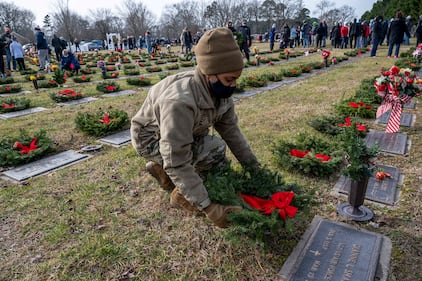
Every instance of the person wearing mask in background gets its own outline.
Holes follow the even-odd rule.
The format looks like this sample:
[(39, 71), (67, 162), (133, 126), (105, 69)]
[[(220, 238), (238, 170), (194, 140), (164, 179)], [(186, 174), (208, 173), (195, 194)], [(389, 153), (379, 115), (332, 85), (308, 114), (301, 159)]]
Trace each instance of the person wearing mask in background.
[(381, 41), (383, 36), (383, 17), (380, 15), (378, 15), (375, 19), (373, 25), (372, 34), (371, 32), (372, 38), (372, 45), (371, 50), (370, 57), (375, 57), (376, 55), (377, 48)]
[(405, 34), (410, 37), (410, 34), (407, 28), (405, 21), (401, 12), (398, 12), (395, 19), (391, 22), (387, 32), (387, 36), (389, 45), (387, 57), (389, 58), (392, 56), (392, 52), (395, 45), (395, 53), (394, 58), (398, 58), (399, 54), (400, 46), (403, 41), (404, 35)]
[[(147, 171), (155, 178), (163, 189), (171, 191), (170, 202), (171, 206), (185, 209), (191, 212), (203, 212), (217, 227), (227, 227), (229, 223), (227, 217), (229, 213), (242, 210), (241, 206), (229, 206), (212, 203), (202, 180), (211, 168), (223, 166), (227, 163), (226, 150), (226, 144), (240, 163), (244, 166), (253, 168), (259, 166), (258, 161), (238, 126), (238, 118), (235, 112), (232, 96), (237, 80), (240, 76), (244, 67), (242, 55), (230, 29), (223, 27), (207, 30), (201, 38), (195, 48), (197, 66), (194, 70), (173, 75), (166, 78), (153, 86), (150, 90), (141, 108), (131, 120), (131, 134), (132, 144), (139, 155), (150, 161), (146, 166)], [(211, 127), (215, 129), (221, 138), (216, 135), (208, 135)]]
[(38, 52), (38, 57), (40, 65), (39, 71), (44, 71), (45, 69), (46, 63), (48, 63), (48, 44), (44, 34), (41, 30), (39, 26), (35, 26), (36, 36), (36, 45)]
[(16, 37), (13, 36), (12, 38), (12, 42), (10, 45), (10, 51), (12, 56), (16, 61), (19, 67), (19, 69), (20, 71), (25, 70), (24, 57), (24, 50), (22, 45), (17, 41)]

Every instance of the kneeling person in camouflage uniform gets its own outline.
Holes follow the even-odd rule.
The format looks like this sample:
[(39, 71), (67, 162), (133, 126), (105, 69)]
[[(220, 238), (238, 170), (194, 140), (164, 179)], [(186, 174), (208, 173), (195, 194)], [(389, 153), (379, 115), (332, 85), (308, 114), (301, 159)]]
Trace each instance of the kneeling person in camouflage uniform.
[[(217, 28), (209, 30), (201, 37), (195, 49), (198, 66), (195, 70), (176, 74), (168, 77), (152, 87), (141, 108), (131, 121), (131, 133), (132, 143), (138, 154), (149, 160), (146, 166), (147, 171), (158, 180), (159, 184), (165, 189), (172, 191), (170, 204), (175, 207), (182, 207), (190, 211), (202, 211), (215, 224), (220, 227), (228, 227), (227, 214), (241, 210), (241, 206), (225, 206), (211, 202), (201, 176), (210, 169), (226, 162), (226, 143), (240, 164), (245, 165), (258, 165), (258, 161), (240, 130), (237, 123), (238, 119), (234, 109), (232, 95), (236, 85), (236, 81), (240, 76), (244, 66), (242, 56), (230, 30), (226, 28)], [(211, 126), (217, 131), (222, 138), (208, 134)]]

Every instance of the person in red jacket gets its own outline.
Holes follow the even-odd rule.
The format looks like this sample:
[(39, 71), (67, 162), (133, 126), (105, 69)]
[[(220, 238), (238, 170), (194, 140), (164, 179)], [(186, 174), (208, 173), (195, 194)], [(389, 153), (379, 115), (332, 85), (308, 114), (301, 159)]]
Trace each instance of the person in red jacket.
[(349, 32), (349, 26), (348, 28), (347, 24), (342, 24), (340, 29), (341, 39), (341, 48), (347, 48), (348, 44), (348, 40), (349, 40), (348, 36)]

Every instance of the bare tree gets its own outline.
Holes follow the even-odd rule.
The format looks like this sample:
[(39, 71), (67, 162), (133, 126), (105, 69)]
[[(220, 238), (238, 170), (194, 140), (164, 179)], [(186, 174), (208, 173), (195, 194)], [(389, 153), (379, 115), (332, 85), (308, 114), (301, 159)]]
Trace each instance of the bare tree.
[(207, 20), (207, 26), (213, 27), (226, 26), (227, 22), (231, 20), (235, 23), (240, 23), (241, 19), (247, 17), (250, 11), (247, 10), (248, 4), (250, 3), (244, 1), (236, 0), (215, 0), (209, 5), (208, 5), (204, 14), (204, 18)]
[(343, 5), (338, 9), (339, 11), (339, 15), (338, 21), (341, 22), (345, 23), (347, 22), (351, 22), (355, 16), (355, 8), (352, 7), (347, 5)]
[(34, 33), (32, 29), (33, 23), (35, 20), (35, 16), (30, 10), (22, 9), (11, 3), (0, 2), (0, 25), (4, 27), (9, 26), (13, 32), (20, 34), (22, 38), (27, 39), (24, 41), (32, 41), (34, 38)]
[(92, 34), (92, 38), (98, 38), (103, 40), (106, 39), (106, 33), (118, 32), (122, 31), (123, 22), (120, 18), (113, 14), (111, 9), (100, 8), (95, 10), (90, 10), (90, 14)]
[(136, 2), (132, 0), (125, 0), (122, 5), (122, 6), (119, 10), (123, 18), (125, 25), (125, 30), (128, 35), (136, 36), (145, 33), (145, 31), (151, 29), (154, 25), (155, 21), (155, 17), (153, 15), (142, 2)]
[(320, 0), (320, 2), (316, 4), (317, 9), (318, 10), (313, 13), (319, 13), (319, 18), (322, 20), (326, 14), (330, 9), (332, 7), (335, 5), (334, 3), (327, 0)]

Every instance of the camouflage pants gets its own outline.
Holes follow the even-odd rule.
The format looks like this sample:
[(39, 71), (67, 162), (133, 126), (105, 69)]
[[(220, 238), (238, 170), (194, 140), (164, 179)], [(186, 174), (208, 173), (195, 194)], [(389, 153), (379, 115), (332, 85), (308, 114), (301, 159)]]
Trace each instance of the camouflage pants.
[[(192, 160), (192, 164), (199, 175), (203, 176), (212, 168), (220, 165), (224, 165), (227, 161), (226, 156), (226, 145), (224, 141), (218, 137), (207, 135), (208, 136), (198, 137), (194, 139), (194, 143), (192, 145), (192, 151), (193, 155)], [(149, 160), (163, 165), (163, 160), (159, 151), (159, 143), (158, 141), (148, 146), (149, 147), (142, 152), (142, 156)]]

